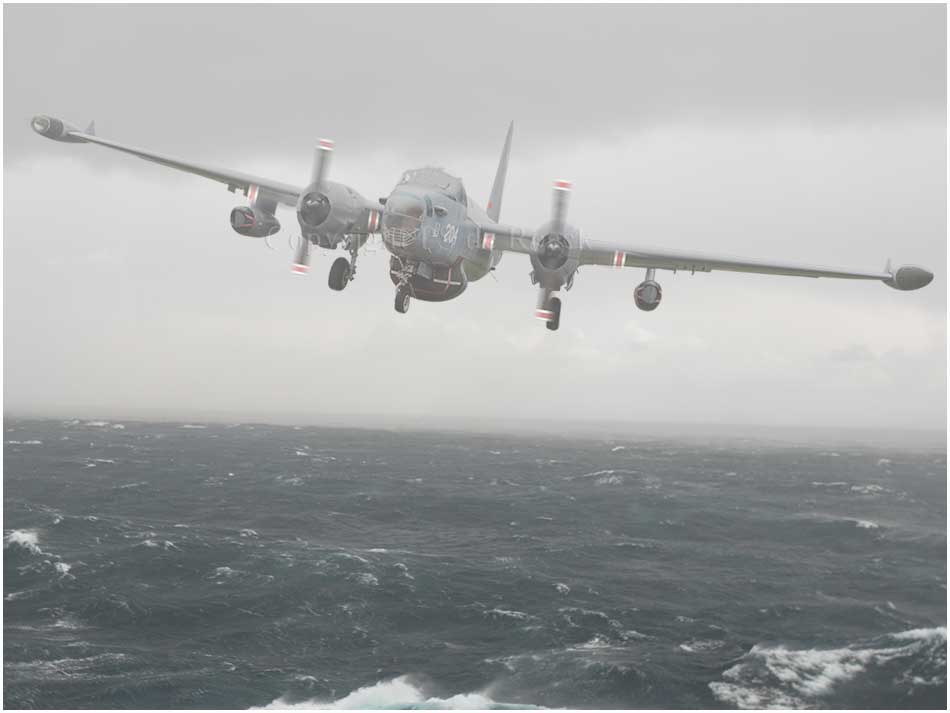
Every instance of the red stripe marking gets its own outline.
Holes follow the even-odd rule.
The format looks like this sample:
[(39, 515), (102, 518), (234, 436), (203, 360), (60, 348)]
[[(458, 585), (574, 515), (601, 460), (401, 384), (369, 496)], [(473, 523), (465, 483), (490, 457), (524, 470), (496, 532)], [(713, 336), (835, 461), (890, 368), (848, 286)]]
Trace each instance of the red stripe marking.
[(536, 318), (548, 321), (552, 320), (554, 317), (554, 312), (549, 310), (537, 309), (535, 313)]
[(554, 188), (561, 190), (571, 190), (573, 184), (569, 181), (563, 180), (558, 180), (554, 182)]
[(618, 267), (623, 267), (625, 258), (625, 253), (620, 251), (616, 251), (614, 257), (614, 266), (620, 268)]
[(492, 250), (495, 237), (494, 233), (486, 233), (483, 238), (483, 249)]
[(334, 147), (334, 141), (327, 139), (319, 139), (319, 146), (321, 149), (333, 151)]
[(296, 274), (306, 274), (309, 270), (309, 266), (301, 264), (293, 264), (292, 271)]
[(248, 199), (249, 197), (249, 202), (253, 205), (256, 199), (258, 192), (259, 188), (255, 185), (251, 185), (249, 188)]

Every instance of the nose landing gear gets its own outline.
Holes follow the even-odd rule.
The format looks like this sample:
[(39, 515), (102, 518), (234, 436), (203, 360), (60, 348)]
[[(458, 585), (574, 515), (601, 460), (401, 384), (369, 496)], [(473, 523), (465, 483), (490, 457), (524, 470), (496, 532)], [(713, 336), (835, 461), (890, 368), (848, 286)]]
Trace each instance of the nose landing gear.
[(408, 285), (402, 284), (397, 287), (394, 305), (396, 312), (404, 314), (408, 311), (412, 297), (411, 289)]

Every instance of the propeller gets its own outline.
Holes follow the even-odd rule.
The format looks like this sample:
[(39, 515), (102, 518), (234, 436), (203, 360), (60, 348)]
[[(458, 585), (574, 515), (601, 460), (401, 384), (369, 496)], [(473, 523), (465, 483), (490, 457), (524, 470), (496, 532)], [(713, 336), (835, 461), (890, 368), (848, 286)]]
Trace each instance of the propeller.
[(554, 182), (554, 189), (551, 220), (549, 231), (540, 241), (538, 247), (538, 259), (544, 267), (553, 270), (560, 268), (568, 260), (570, 245), (564, 235), (564, 230), (568, 204), (568, 200), (572, 185), (569, 181), (559, 180)]
[(292, 268), (292, 273), (303, 275), (307, 274), (309, 270), (310, 260), (310, 240), (302, 234), (297, 246), (295, 258)]
[[(305, 220), (312, 225), (319, 225), (326, 219), (331, 207), (323, 188), (327, 177), (330, 161), (330, 155), (334, 149), (334, 141), (327, 139), (320, 139), (314, 153), (314, 158), (311, 179), (311, 183), (301, 201), (299, 208), (301, 220)], [(302, 235), (296, 250), (295, 260), (291, 270), (295, 274), (307, 274), (310, 266), (310, 240), (306, 235)]]
[(320, 139), (315, 150), (314, 160), (311, 183), (317, 188), (321, 187), (326, 177), (329, 166), (329, 158), (334, 149), (334, 142), (329, 139)]
[(554, 191), (552, 209), (552, 232), (560, 234), (563, 232), (564, 223), (566, 218), (569, 195), (572, 189), (572, 182), (565, 180), (558, 180), (553, 183)]

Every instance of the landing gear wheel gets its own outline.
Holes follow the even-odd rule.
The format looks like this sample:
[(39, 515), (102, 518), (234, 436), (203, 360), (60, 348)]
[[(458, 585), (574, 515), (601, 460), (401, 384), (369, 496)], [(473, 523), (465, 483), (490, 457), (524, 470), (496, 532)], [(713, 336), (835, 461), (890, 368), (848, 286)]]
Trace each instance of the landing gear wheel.
[(395, 309), (398, 313), (405, 314), (409, 308), (411, 300), (411, 290), (406, 286), (400, 286), (397, 290), (394, 303)]
[(556, 331), (559, 327), (561, 304), (560, 298), (552, 297), (548, 302), (547, 309), (554, 313), (554, 317), (545, 323), (548, 330)]
[(343, 290), (350, 281), (352, 274), (350, 263), (346, 258), (340, 257), (335, 260), (330, 269), (328, 283), (330, 288), (337, 291)]

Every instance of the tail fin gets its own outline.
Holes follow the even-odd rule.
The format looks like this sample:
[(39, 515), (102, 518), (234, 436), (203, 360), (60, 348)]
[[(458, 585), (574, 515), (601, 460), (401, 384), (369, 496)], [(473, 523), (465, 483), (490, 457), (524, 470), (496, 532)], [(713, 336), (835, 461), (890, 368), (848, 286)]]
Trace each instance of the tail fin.
[(88, 135), (95, 136), (95, 120), (91, 121), (84, 133)]
[(513, 120), (509, 127), (506, 139), (496, 174), (487, 206), (487, 214), (491, 220), (497, 222), (499, 219), (510, 151), (513, 131)]

